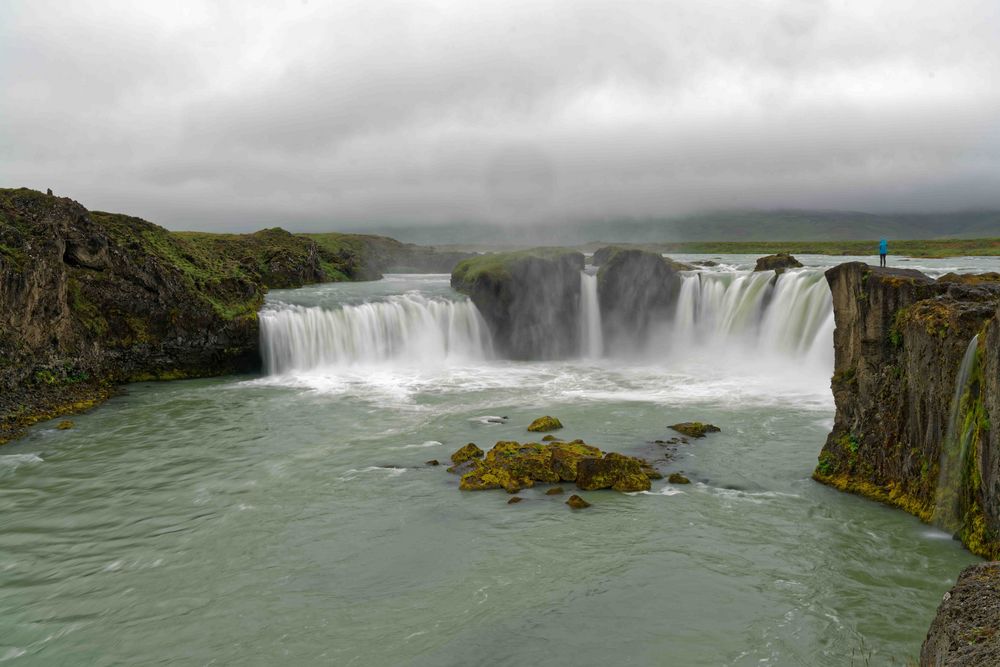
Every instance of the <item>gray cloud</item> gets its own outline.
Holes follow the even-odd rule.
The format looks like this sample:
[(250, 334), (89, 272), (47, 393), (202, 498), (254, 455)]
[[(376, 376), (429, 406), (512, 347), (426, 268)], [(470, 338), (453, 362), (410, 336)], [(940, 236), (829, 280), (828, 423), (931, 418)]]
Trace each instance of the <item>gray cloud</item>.
[(886, 211), (933, 211), (1000, 206), (1000, 5), (993, 0), (940, 3), (770, 0), (730, 3), (552, 0), (479, 2), (403, 1), (154, 3), (13, 1), (0, 7), (0, 185), (51, 188), (91, 207), (138, 214), (175, 229), (249, 229), (272, 223), (305, 230), (458, 221), (532, 223), (626, 216), (661, 216), (728, 207), (807, 207)]

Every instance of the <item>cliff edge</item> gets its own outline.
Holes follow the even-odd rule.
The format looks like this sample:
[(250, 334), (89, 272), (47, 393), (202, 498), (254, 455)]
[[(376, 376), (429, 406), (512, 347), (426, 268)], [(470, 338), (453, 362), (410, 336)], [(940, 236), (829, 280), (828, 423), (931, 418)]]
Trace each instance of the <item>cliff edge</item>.
[(1000, 351), (997, 310), (1000, 299), (1000, 285), (986, 277), (946, 276), (936, 281), (917, 271), (874, 268), (862, 263), (846, 263), (828, 270), (826, 276), (832, 291), (835, 319), (835, 366), (832, 385), (836, 406), (835, 425), (823, 448), (813, 477), (822, 483), (892, 504), (955, 533), (973, 552), (991, 558), (1000, 554), (1000, 468), (991, 423), (1000, 423), (1000, 389), (997, 364)]

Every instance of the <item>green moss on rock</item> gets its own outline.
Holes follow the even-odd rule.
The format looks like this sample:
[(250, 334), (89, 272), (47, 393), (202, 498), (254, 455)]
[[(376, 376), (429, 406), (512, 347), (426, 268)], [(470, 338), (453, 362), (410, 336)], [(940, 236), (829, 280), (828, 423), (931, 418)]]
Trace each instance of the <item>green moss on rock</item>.
[(451, 460), (454, 464), (458, 465), (475, 458), (482, 458), (484, 454), (483, 450), (479, 448), (476, 444), (470, 442), (457, 450), (450, 456)]
[(720, 432), (721, 429), (711, 424), (699, 422), (684, 422), (671, 425), (670, 428), (689, 437), (698, 438), (703, 438), (709, 433)]
[(549, 416), (544, 416), (534, 420), (526, 429), (530, 432), (546, 432), (560, 429), (564, 427), (557, 418)]

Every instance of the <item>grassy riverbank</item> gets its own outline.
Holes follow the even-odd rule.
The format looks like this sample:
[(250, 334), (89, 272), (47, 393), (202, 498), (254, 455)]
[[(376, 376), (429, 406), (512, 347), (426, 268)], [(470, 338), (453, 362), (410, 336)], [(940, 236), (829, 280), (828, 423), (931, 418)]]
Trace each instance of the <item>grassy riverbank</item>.
[[(818, 254), (836, 256), (859, 255), (873, 255), (877, 253), (878, 240), (855, 241), (778, 241), (726, 242), (701, 241), (696, 242), (642, 244), (637, 247), (665, 253), (748, 254), (766, 255), (781, 252), (789, 252), (795, 254)], [(1000, 256), (1000, 238), (977, 239), (905, 240), (889, 240), (889, 254), (926, 258), (939, 258), (961, 256)], [(582, 248), (588, 252), (608, 245), (608, 243), (590, 243)]]

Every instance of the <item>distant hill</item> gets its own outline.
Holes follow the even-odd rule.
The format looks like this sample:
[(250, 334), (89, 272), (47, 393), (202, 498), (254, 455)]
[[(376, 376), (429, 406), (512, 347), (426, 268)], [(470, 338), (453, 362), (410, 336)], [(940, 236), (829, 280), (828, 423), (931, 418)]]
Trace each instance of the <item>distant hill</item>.
[(741, 210), (707, 213), (675, 218), (649, 219), (621, 219), (545, 225), (489, 225), (466, 223), (412, 226), (398, 225), (357, 230), (388, 235), (406, 242), (424, 244), (578, 245), (593, 242), (645, 243), (707, 241), (820, 241), (890, 239), (984, 238), (1000, 236), (1000, 211), (976, 211), (936, 214), (875, 214), (845, 211), (780, 210), (772, 211)]

